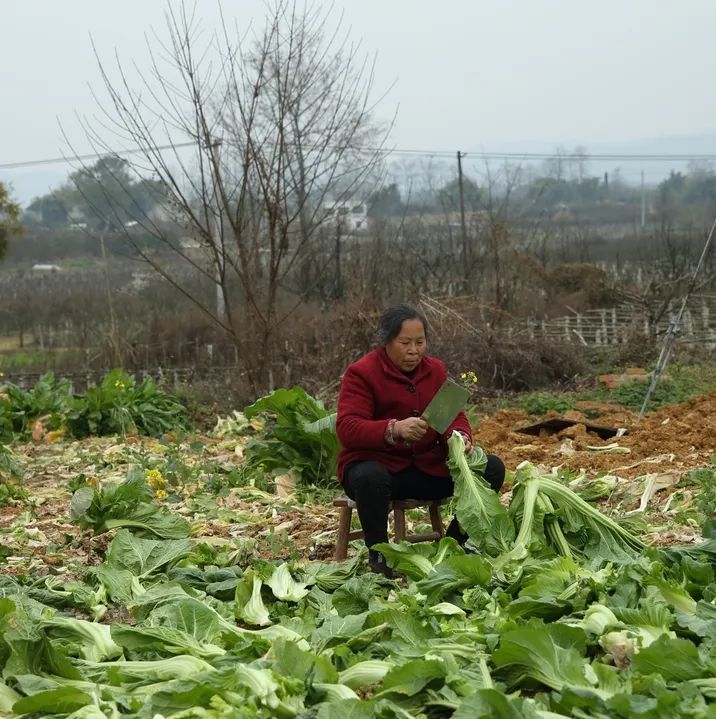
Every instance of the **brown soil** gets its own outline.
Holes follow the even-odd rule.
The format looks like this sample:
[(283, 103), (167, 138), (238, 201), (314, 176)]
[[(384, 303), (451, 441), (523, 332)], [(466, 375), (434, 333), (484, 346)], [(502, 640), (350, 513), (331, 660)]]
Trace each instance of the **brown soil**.
[[(650, 472), (673, 471), (684, 472), (706, 464), (716, 453), (716, 391), (678, 405), (667, 406), (644, 417), (641, 423), (637, 423), (637, 415), (616, 405), (584, 402), (579, 405), (579, 411), (568, 412), (565, 416), (578, 421), (627, 429), (627, 435), (604, 441), (580, 423), (555, 434), (544, 434), (538, 437), (518, 432), (515, 428), (534, 423), (520, 410), (505, 410), (481, 418), (474, 434), (475, 443), (500, 456), (509, 469), (514, 469), (520, 462), (527, 460), (552, 467), (559, 466), (597, 473), (608, 471), (624, 478), (632, 478)], [(602, 447), (614, 443), (630, 450), (629, 454), (601, 452), (587, 449), (587, 447)]]

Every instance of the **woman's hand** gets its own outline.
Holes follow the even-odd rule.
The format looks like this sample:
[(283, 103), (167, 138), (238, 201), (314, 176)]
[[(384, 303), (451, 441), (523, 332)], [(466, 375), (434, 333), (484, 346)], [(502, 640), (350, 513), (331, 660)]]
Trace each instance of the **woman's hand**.
[(426, 433), (428, 429), (428, 425), (426, 421), (419, 417), (411, 417), (397, 421), (393, 428), (394, 434), (408, 444), (412, 444), (420, 440)]

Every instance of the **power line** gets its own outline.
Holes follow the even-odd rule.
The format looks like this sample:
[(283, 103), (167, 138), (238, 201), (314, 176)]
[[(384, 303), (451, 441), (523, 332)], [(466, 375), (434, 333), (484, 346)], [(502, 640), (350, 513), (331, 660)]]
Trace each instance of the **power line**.
[(669, 162), (683, 162), (703, 160), (716, 161), (716, 154), (683, 155), (669, 154), (590, 154), (586, 153), (582, 155), (551, 153), (468, 153), (464, 156), (474, 156), (487, 159), (560, 159), (566, 162), (571, 161), (582, 161), (587, 162), (595, 160), (608, 161), (635, 161), (646, 162), (650, 161)]
[[(565, 162), (574, 161), (630, 161), (647, 162), (651, 161), (666, 162), (683, 162), (703, 160), (716, 161), (716, 154), (665, 154), (589, 153), (579, 154), (567, 153), (507, 152), (467, 151), (469, 152), (461, 152), (461, 156), (480, 159), (513, 159), (540, 160), (557, 159)], [(416, 154), (424, 156), (444, 157), (448, 159), (454, 159), (455, 151), (439, 150), (390, 149), (370, 148), (361, 148), (365, 151), (376, 152), (384, 152), (388, 154)]]
[[(566, 162), (572, 161), (665, 162), (716, 161), (716, 154), (666, 154), (588, 153), (583, 154), (547, 152), (504, 152), (473, 151), (461, 153), (462, 157), (481, 160), (560, 160)], [(0, 170), (9, 170), (30, 167), (96, 159), (109, 156), (120, 156), (138, 154), (145, 151), (140, 148), (133, 149), (83, 154), (70, 157), (57, 157), (13, 162), (0, 164)], [(381, 153), (387, 156), (393, 155), (418, 156), (454, 160), (455, 150), (397, 148), (355, 147), (346, 149), (361, 153)], [(158, 146), (154, 150), (161, 151), (178, 149), (195, 146), (196, 142), (174, 143)]]
[[(59, 157), (13, 162), (0, 164), (0, 169), (13, 169), (43, 165), (66, 163), (74, 161), (80, 161), (98, 159), (103, 157), (131, 155), (145, 151), (139, 147), (134, 149), (114, 151), (109, 151), (101, 153), (91, 153), (79, 155), (75, 155), (71, 157)], [(183, 148), (198, 144), (194, 142), (185, 142), (158, 146), (152, 149), (160, 151)]]

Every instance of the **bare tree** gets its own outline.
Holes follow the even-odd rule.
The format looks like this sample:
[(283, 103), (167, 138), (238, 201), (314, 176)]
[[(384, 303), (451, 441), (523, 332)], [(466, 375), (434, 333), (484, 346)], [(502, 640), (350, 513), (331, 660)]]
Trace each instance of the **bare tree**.
[(528, 215), (529, 206), (519, 206), (514, 197), (522, 182), (523, 166), (506, 163), (494, 170), (487, 161), (484, 167), (484, 180), (482, 221), (479, 228), (480, 262), (484, 273), (483, 284), (494, 289), (494, 306), (501, 310), (515, 309), (516, 289), (521, 279), (527, 280), (524, 264), (526, 251), (530, 251), (538, 243), (546, 244), (546, 232), (540, 216), (532, 217)]
[[(141, 218), (142, 228), (172, 251), (173, 262), (134, 244), (136, 251), (168, 281), (202, 309), (230, 337), (255, 389), (271, 385), (271, 364), (281, 326), (302, 300), (290, 290), (290, 276), (311, 249), (335, 207), (361, 194), (380, 166), (388, 127), (379, 127), (373, 119), (373, 66), (332, 17), (331, 10), (299, 9), (296, 0), (276, 0), (261, 32), (241, 34), (224, 19), (218, 33), (203, 41), (196, 7), (167, 5), (167, 40), (156, 37), (150, 46), (151, 68), (147, 73), (135, 68), (139, 79), (133, 83), (126, 67), (117, 59), (114, 78), (104, 60), (97, 58), (110, 101), (101, 123), (83, 124), (94, 145), (104, 151), (121, 143), (140, 152), (129, 160), (136, 176), (158, 180), (157, 204), (164, 208), (165, 219), (183, 228), (183, 238), (149, 212)], [(216, 306), (189, 290), (180, 278), (177, 258), (218, 289)], [(329, 273), (331, 260), (316, 256)], [(133, 233), (127, 233), (127, 241), (134, 245)]]

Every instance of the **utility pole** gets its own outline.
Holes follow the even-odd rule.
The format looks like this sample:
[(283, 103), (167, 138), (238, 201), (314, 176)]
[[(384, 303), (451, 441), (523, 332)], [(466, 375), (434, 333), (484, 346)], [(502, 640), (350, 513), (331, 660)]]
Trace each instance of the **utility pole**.
[(643, 169), (641, 172), (641, 232), (644, 232), (645, 228), (646, 210), (645, 185), (645, 177)]
[(458, 175), (459, 198), (461, 222), (462, 248), (462, 258), (464, 271), (467, 275), (468, 269), (468, 256), (467, 233), (465, 216), (464, 193), (462, 165), (461, 160), (465, 155), (458, 150), (457, 153)]

